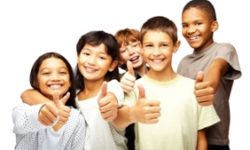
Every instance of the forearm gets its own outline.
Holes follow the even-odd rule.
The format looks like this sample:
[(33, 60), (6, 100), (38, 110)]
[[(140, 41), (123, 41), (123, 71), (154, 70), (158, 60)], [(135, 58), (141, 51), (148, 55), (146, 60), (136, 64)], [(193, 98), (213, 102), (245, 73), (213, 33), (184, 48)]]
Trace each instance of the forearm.
[(21, 98), (23, 102), (29, 104), (29, 105), (40, 104), (48, 102), (50, 102), (50, 100), (42, 95), (41, 93), (33, 89), (29, 89), (25, 91), (21, 94)]
[(40, 109), (42, 106), (41, 104), (39, 105), (30, 106), (26, 104), (20, 104), (13, 109), (12, 116), (14, 127), (13, 131), (17, 134), (25, 134), (25, 133), (38, 131), (40, 129), (44, 127), (38, 120), (38, 113)]
[(197, 150), (207, 150), (208, 149), (206, 135), (204, 130), (200, 130), (199, 132), (198, 130), (197, 144)]
[(113, 124), (115, 128), (119, 129), (123, 129), (130, 125), (131, 124), (135, 122), (136, 122), (135, 119), (134, 115), (133, 114), (133, 107), (130, 107), (125, 105), (121, 107), (118, 110), (118, 114), (117, 118), (111, 123)]
[(216, 91), (218, 87), (222, 76), (226, 73), (229, 68), (229, 64), (223, 59), (215, 59), (210, 65), (205, 73), (205, 81), (209, 81), (211, 84), (211, 85), (214, 89)]

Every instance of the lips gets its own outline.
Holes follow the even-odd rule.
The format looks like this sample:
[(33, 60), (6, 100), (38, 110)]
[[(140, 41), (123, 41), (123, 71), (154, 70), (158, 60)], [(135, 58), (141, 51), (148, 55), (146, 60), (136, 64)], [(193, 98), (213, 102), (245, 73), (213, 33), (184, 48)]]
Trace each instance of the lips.
[(132, 62), (134, 61), (137, 61), (139, 58), (139, 56), (135, 56), (131, 58), (128, 60)]
[(50, 89), (54, 90), (57, 89), (61, 88), (62, 86), (62, 84), (52, 84), (48, 85)]
[(84, 67), (86, 72), (91, 73), (96, 72), (98, 70), (92, 67), (85, 67), (87, 66)]

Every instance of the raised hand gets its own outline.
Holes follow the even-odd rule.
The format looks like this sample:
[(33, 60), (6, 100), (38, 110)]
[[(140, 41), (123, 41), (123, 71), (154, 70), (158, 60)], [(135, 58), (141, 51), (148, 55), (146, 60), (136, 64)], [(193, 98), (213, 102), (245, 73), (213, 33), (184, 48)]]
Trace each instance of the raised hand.
[(194, 93), (199, 104), (203, 106), (205, 106), (213, 104), (214, 99), (215, 91), (211, 84), (211, 82), (207, 81), (204, 80), (204, 73), (201, 71), (197, 73), (196, 79)]
[(118, 104), (116, 96), (112, 93), (107, 91), (107, 83), (108, 82), (104, 81), (101, 88), (101, 92), (98, 98), (99, 109), (103, 119), (107, 121), (112, 121), (117, 117), (118, 109)]
[(158, 119), (160, 116), (160, 102), (156, 100), (148, 100), (145, 95), (145, 90), (143, 86), (138, 84), (139, 96), (138, 100), (135, 106), (133, 106), (133, 113), (135, 121), (136, 122), (146, 123), (151, 124), (156, 123), (160, 120)]
[(132, 63), (129, 61), (127, 61), (127, 67), (128, 71), (124, 74), (120, 81), (120, 84), (125, 93), (128, 93), (134, 89), (135, 83), (136, 77), (135, 79), (135, 74)]
[(54, 93), (53, 97), (53, 101), (56, 107), (57, 107), (58, 113), (58, 120), (56, 124), (57, 125), (64, 125), (67, 121), (70, 115), (70, 113), (71, 109), (67, 106), (65, 104), (69, 98), (70, 94), (69, 91), (61, 100), (59, 97), (59, 93), (55, 92), (57, 93)]
[(46, 104), (44, 104), (40, 110), (38, 115), (38, 119), (43, 125), (48, 126), (52, 125), (53, 124), (57, 121), (58, 116), (58, 112), (57, 108), (53, 102), (54, 101), (48, 101), (50, 102), (46, 102)]
[(53, 101), (48, 102), (43, 105), (43, 106), (40, 110), (38, 116), (38, 120), (44, 125), (49, 126), (53, 125), (55, 128), (55, 130), (59, 129), (61, 126), (65, 124), (65, 123), (68, 119), (70, 111), (70, 108), (66, 106), (65, 105), (65, 104), (68, 99), (70, 94), (68, 93), (61, 99), (59, 99), (59, 94), (57, 93), (56, 92), (53, 96)]

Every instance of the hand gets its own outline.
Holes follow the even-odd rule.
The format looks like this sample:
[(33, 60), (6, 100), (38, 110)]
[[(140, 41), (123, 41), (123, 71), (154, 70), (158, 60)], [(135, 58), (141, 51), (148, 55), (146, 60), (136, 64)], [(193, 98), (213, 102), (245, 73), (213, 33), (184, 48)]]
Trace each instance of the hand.
[(139, 122), (151, 124), (156, 123), (159, 121), (160, 113), (160, 102), (155, 100), (150, 100), (146, 99), (145, 92), (145, 90), (143, 86), (142, 85), (138, 85), (139, 95), (139, 97), (136, 105), (132, 108), (135, 122)]
[(132, 63), (129, 61), (127, 61), (127, 67), (128, 71), (125, 73), (121, 79), (120, 84), (125, 93), (128, 93), (134, 89), (135, 84), (135, 80), (136, 80), (134, 71)]
[(197, 73), (195, 87), (194, 93), (199, 104), (203, 106), (205, 106), (213, 104), (214, 99), (215, 91), (210, 82), (208, 81), (204, 81), (204, 73), (201, 71)]
[(46, 102), (46, 104), (44, 104), (40, 110), (38, 115), (38, 119), (40, 122), (41, 123), (46, 126), (49, 126), (53, 124), (57, 121), (58, 113), (58, 111), (54, 103), (52, 102), (54, 101), (48, 101), (50, 102)]
[(55, 92), (57, 93), (54, 93), (53, 97), (53, 101), (55, 105), (56, 106), (58, 111), (58, 115), (59, 117), (57, 122), (56, 125), (58, 124), (60, 125), (64, 125), (67, 121), (70, 115), (70, 113), (71, 109), (67, 106), (65, 104), (69, 98), (70, 97), (70, 93), (69, 92), (67, 93), (66, 94), (61, 100), (59, 97), (59, 93)]
[(107, 83), (108, 82), (104, 81), (101, 88), (101, 92), (98, 98), (99, 109), (104, 120), (108, 121), (112, 121), (117, 117), (118, 109), (118, 104), (116, 96), (112, 93), (111, 92), (107, 92)]

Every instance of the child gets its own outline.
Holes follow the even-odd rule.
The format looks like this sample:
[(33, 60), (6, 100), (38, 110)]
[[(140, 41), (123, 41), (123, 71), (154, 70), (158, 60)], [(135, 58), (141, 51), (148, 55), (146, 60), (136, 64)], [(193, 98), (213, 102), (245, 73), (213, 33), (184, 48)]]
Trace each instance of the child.
[[(68, 61), (61, 55), (57, 53), (51, 52), (42, 55), (35, 61), (30, 74), (30, 83), (32, 87), (48, 98), (54, 100), (49, 103), (30, 106), (24, 103), (15, 107), (13, 110), (14, 133), (16, 134), (16, 145), (15, 149), (20, 150), (37, 150), (54, 149), (77, 150), (83, 150), (84, 148), (85, 134), (86, 128), (84, 119), (78, 110), (75, 109), (75, 89), (73, 77), (73, 71)], [(63, 97), (69, 91), (70, 97), (68, 93), (65, 97)], [(44, 113), (47, 109), (49, 113)]]
[(86, 34), (82, 36), (79, 40), (77, 44), (77, 67), (76, 76), (78, 93), (77, 96), (77, 103), (80, 109), (83, 113), (86, 118), (86, 120), (88, 127), (86, 137), (86, 150), (107, 150), (126, 149), (125, 138), (121, 136), (115, 130), (112, 125), (104, 120), (100, 114), (100, 111), (106, 112), (105, 107), (99, 111), (99, 107), (97, 101), (100, 96), (106, 96), (106, 89), (101, 87), (107, 86), (107, 85), (103, 84), (108, 81), (108, 87), (112, 91), (117, 94), (117, 99), (124, 100), (123, 90), (121, 88), (118, 81), (119, 77), (118, 66), (119, 56), (119, 52), (118, 45), (116, 39), (112, 35), (102, 31), (94, 31)]
[[(132, 74), (132, 77), (140, 78), (142, 76), (146, 73), (148, 69), (147, 70), (146, 64), (143, 59), (140, 52), (141, 52), (140, 32), (138, 30), (134, 29), (124, 28), (126, 29), (119, 30), (115, 35), (115, 37), (118, 43), (120, 52), (120, 67), (123, 69), (128, 70), (127, 63), (129, 61), (132, 67), (131, 67), (134, 74)], [(126, 93), (126, 87), (124, 90), (125, 90)]]
[[(135, 80), (140, 78), (146, 73), (148, 69), (146, 66), (146, 64), (143, 59), (140, 52), (141, 52), (140, 32), (138, 30), (134, 29), (124, 28), (126, 29), (119, 30), (115, 35), (115, 37), (118, 43), (120, 52), (120, 67), (128, 72), (124, 73), (126, 74), (122, 74), (120, 84), (124, 91), (124, 92), (129, 93), (134, 88)], [(134, 124), (130, 124), (126, 129), (125, 135), (128, 141), (127, 145), (129, 150), (134, 150), (134, 143), (135, 139), (134, 130)]]
[(180, 44), (177, 37), (177, 29), (174, 23), (165, 17), (158, 16), (148, 19), (143, 25), (141, 31), (142, 53), (144, 60), (148, 64), (150, 69), (143, 77), (136, 81), (138, 87), (125, 98), (125, 103), (129, 106), (119, 110), (118, 117), (114, 122), (116, 126), (122, 128), (133, 122), (140, 122), (136, 124), (136, 149), (147, 150), (155, 149), (178, 150), (187, 149), (189, 150), (202, 149), (206, 148), (206, 140), (204, 132), (204, 128), (212, 125), (218, 122), (219, 119), (215, 112), (213, 106), (203, 107), (199, 106), (193, 93), (194, 81), (175, 73), (171, 65), (173, 52), (176, 52)]
[[(177, 72), (184, 76), (194, 79), (196, 78), (196, 74), (200, 71), (206, 72), (204, 78), (197, 78), (200, 83), (196, 85), (196, 93), (198, 100), (201, 105), (205, 105), (213, 103), (213, 96), (214, 98), (214, 106), (221, 120), (221, 122), (211, 127), (206, 130), (208, 141), (209, 149), (214, 150), (221, 149), (225, 150), (229, 150), (229, 137), (228, 139), (229, 129), (230, 114), (229, 103), (229, 99), (233, 83), (233, 81), (241, 76), (241, 72), (237, 54), (235, 48), (231, 44), (223, 43), (218, 43), (214, 42), (213, 38), (213, 34), (218, 28), (218, 24), (214, 7), (209, 1), (205, 0), (193, 0), (186, 4), (182, 12), (182, 33), (185, 38), (189, 44), (194, 50), (193, 53), (183, 58), (178, 67)], [(210, 92), (212, 96), (204, 96), (205, 91)]]

